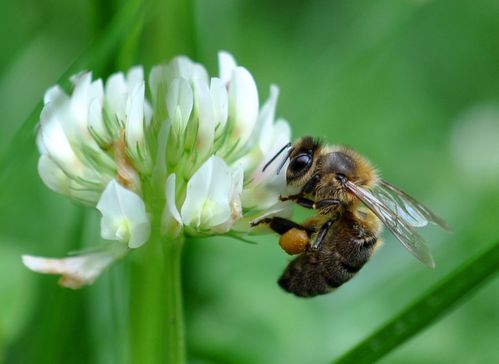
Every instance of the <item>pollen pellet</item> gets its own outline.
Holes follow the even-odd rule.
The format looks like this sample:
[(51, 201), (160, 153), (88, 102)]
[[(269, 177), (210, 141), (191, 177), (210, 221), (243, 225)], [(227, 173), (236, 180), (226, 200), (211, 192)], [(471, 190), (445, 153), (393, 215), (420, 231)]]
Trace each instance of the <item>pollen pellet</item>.
[(295, 255), (304, 252), (310, 240), (306, 232), (304, 230), (293, 228), (284, 233), (280, 238), (279, 243), (282, 249), (291, 255)]

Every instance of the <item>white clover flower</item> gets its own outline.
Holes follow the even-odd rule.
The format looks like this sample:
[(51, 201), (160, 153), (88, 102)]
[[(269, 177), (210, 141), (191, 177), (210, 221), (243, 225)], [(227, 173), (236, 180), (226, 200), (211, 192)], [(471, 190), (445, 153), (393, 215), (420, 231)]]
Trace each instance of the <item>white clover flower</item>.
[(91, 72), (72, 77), (73, 91), (68, 95), (57, 85), (46, 92), (38, 130), (37, 143), (41, 154), (38, 165), (39, 175), (49, 188), (80, 202), (98, 209), (101, 213), (101, 237), (114, 242), (94, 253), (60, 259), (54, 259), (25, 256), (23, 261), (30, 269), (44, 273), (62, 274), (64, 286), (77, 287), (91, 283), (110, 264), (148, 241), (153, 231), (162, 234), (165, 244), (182, 234), (189, 236), (205, 236), (228, 233), (236, 237), (260, 231), (251, 227), (250, 222), (261, 217), (275, 215), (290, 216), (292, 204), (279, 202), (279, 195), (286, 193), (285, 175), (269, 168), (263, 173), (262, 168), (278, 149), (289, 142), (291, 132), (287, 121), (274, 119), (279, 89), (275, 86), (270, 87), (270, 96), (260, 109), (256, 83), (248, 70), (239, 66), (229, 53), (219, 52), (219, 77), (210, 77), (204, 67), (183, 56), (177, 57), (168, 64), (154, 66), (149, 74), (147, 91), (142, 67), (133, 67), (125, 74), (120, 72), (110, 76), (104, 84), (100, 79), (92, 81)]
[(101, 226), (101, 237), (108, 240), (116, 240), (127, 244), (131, 248), (136, 248), (141, 246), (148, 240), (150, 233), (150, 221), (143, 200), (135, 193), (121, 186), (116, 180), (112, 180), (105, 189), (96, 207), (102, 213)]

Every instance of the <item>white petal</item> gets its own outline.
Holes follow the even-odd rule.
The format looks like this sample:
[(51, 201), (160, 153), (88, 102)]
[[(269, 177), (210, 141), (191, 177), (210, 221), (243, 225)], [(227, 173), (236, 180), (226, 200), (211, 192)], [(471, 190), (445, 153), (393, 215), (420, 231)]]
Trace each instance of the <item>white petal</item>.
[(233, 224), (242, 217), (242, 213), (241, 194), (243, 188), (244, 172), (241, 166), (237, 166), (232, 170), (231, 177), (230, 199), (229, 203), (230, 211), (230, 216), (221, 223), (213, 227), (212, 231), (216, 233), (224, 233), (228, 231), (232, 228)]
[(165, 191), (166, 203), (162, 213), (161, 222), (161, 232), (166, 235), (170, 237), (176, 237), (180, 232), (182, 228), (182, 220), (179, 212), (176, 205), (175, 186), (176, 178), (176, 174), (171, 174), (167, 179), (165, 185)]
[(130, 148), (130, 154), (134, 161), (141, 163), (143, 158), (147, 157), (146, 147), (144, 139), (144, 95), (145, 89), (144, 82), (137, 84), (128, 99), (127, 104), (125, 135), (127, 147)]
[(177, 56), (169, 63), (167, 72), (170, 80), (172, 80), (178, 77), (181, 77), (185, 79), (190, 80), (192, 75), (194, 64), (188, 57), (182, 56)]
[(57, 109), (51, 102), (44, 107), (41, 116), (39, 134), (39, 146), (42, 146), (39, 151), (49, 154), (53, 161), (54, 161), (67, 173), (75, 175), (80, 174), (82, 166), (80, 161), (75, 154), (63, 129), (60, 123)]
[[(193, 108), (193, 93), (190, 84), (183, 78), (176, 78), (169, 87), (167, 98), (167, 109), (170, 117), (173, 121), (180, 134), (182, 134), (186, 127)], [(176, 118), (177, 111), (179, 114), (179, 119)]]
[(232, 76), (232, 71), (238, 66), (234, 58), (230, 53), (224, 51), (218, 52), (219, 72), (220, 78), (224, 85), (228, 85)]
[(88, 95), (92, 77), (92, 75), (90, 72), (86, 72), (72, 77), (71, 79), (74, 85), (74, 89), (71, 95), (70, 107), (72, 116), (77, 120), (78, 124), (81, 129), (86, 129), (86, 118), (88, 110)]
[(188, 182), (186, 196), (181, 212), (182, 219), (185, 224), (198, 229), (210, 229), (227, 221), (231, 216), (232, 178), (230, 171), (226, 163), (220, 158), (216, 156), (211, 156), (199, 169), (191, 178)]
[(227, 202), (231, 199), (232, 191), (232, 175), (230, 170), (226, 163), (222, 158), (218, 157), (212, 157), (212, 177), (210, 181), (209, 197), (216, 201)]
[(145, 125), (148, 126), (149, 126), (151, 120), (153, 115), (153, 111), (152, 107), (149, 102), (145, 99), (144, 100), (144, 117)]
[(144, 75), (143, 68), (140, 66), (135, 66), (131, 68), (130, 68), (127, 73), (127, 77), (128, 92), (130, 92), (138, 85), (144, 82)]
[(197, 228), (200, 226), (201, 206), (208, 197), (213, 166), (213, 157), (205, 162), (192, 176), (188, 183), (186, 193), (186, 197), (182, 206), (181, 211), (182, 220), (184, 224), (194, 226)]
[(233, 72), (229, 87), (229, 117), (234, 126), (233, 135), (233, 141), (239, 140), (239, 145), (242, 146), (247, 142), (251, 135), (255, 124), (257, 120), (258, 110), (258, 94), (255, 82), (250, 73), (244, 67), (237, 67)]
[(88, 92), (88, 100), (97, 99), (102, 103), (104, 94), (104, 90), (102, 81), (101, 79), (97, 79), (91, 83)]
[(81, 288), (82, 286), (92, 284), (99, 275), (114, 262), (127, 254), (127, 248), (120, 244), (104, 248), (97, 252), (59, 259), (38, 257), (27, 255), (22, 255), (23, 264), (31, 270), (40, 273), (63, 275), (58, 283), (65, 287), (75, 289)]
[(89, 130), (96, 134), (99, 140), (109, 143), (111, 142), (111, 138), (105, 125), (104, 124), (102, 112), (102, 101), (95, 97), (90, 103), (89, 107), (88, 116), (88, 122)]
[(227, 121), (228, 115), (228, 97), (227, 90), (224, 85), (222, 80), (216, 78), (212, 78), (210, 86), (210, 93), (212, 101), (215, 125), (217, 136), (224, 132), (224, 128)]
[(121, 186), (116, 180), (112, 180), (108, 184), (101, 196), (96, 208), (102, 213), (101, 226), (101, 234), (103, 238), (110, 240), (116, 240), (128, 243), (130, 248), (135, 248), (141, 246), (148, 240), (150, 233), (150, 220), (147, 214), (143, 200), (136, 194)]
[(167, 209), (172, 216), (180, 223), (183, 223), (179, 212), (177, 208), (175, 199), (176, 195), (176, 175), (173, 173), (167, 178), (165, 186), (165, 193), (167, 206)]
[(194, 83), (194, 88), (196, 108), (199, 122), (197, 137), (197, 151), (201, 157), (203, 157), (210, 153), (211, 153), (214, 141), (214, 133), (215, 129), (213, 109), (210, 93), (207, 83), (201, 80), (196, 80)]
[(129, 248), (137, 248), (141, 246), (146, 243), (150, 236), (151, 229), (150, 222), (146, 221), (141, 223), (136, 223), (133, 227), (131, 231), (130, 239), (128, 244)]
[(44, 98), (44, 104), (46, 104), (50, 102), (59, 102), (70, 99), (69, 98), (69, 97), (59, 85), (55, 85), (47, 90), (45, 93)]
[(126, 103), (127, 86), (123, 72), (119, 72), (111, 75), (108, 79), (105, 86), (105, 90), (106, 106), (108, 109), (110, 114), (113, 118), (117, 116), (120, 121), (124, 119)]
[(66, 195), (68, 194), (68, 178), (60, 168), (46, 155), (41, 155), (38, 162), (38, 172), (41, 178), (46, 185), (51, 189), (56, 192)]
[(167, 66), (165, 65), (157, 65), (151, 68), (149, 75), (149, 86), (154, 106), (158, 102), (164, 102), (164, 100), (157, 100), (159, 93), (160, 88), (162, 88), (165, 95), (167, 90), (166, 80)]
[(205, 83), (208, 84), (209, 80), (208, 72), (206, 70), (202, 65), (195, 63), (192, 70), (191, 79), (194, 81), (200, 81)]

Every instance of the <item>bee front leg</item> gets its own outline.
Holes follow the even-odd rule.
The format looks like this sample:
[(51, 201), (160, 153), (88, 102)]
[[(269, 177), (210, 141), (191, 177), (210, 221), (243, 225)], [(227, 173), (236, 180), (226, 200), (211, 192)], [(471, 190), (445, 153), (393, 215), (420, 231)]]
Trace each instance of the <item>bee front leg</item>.
[(279, 197), (281, 201), (292, 201), (303, 207), (310, 209), (316, 209), (318, 210), (332, 206), (336, 206), (340, 204), (340, 201), (337, 199), (325, 199), (314, 202), (313, 200), (305, 198), (300, 194), (295, 194), (297, 195), (281, 196)]
[(316, 207), (314, 207), (314, 201), (313, 201), (304, 197), (302, 197), (308, 194), (312, 194), (315, 189), (317, 184), (320, 180), (320, 176), (318, 174), (314, 174), (309, 180), (303, 187), (299, 193), (294, 195), (284, 196), (280, 196), (280, 201), (286, 201), (290, 200), (306, 208), (312, 209)]
[(303, 197), (302, 196), (301, 194), (295, 194), (297, 195), (281, 196), (278, 198), (282, 201), (292, 201), (303, 207), (310, 209), (314, 209), (314, 201)]

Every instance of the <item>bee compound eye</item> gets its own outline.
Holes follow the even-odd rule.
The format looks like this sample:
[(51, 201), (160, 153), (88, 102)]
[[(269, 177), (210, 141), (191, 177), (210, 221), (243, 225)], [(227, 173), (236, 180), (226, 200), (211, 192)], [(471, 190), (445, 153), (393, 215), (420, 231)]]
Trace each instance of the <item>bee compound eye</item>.
[(312, 161), (312, 157), (308, 154), (302, 153), (295, 157), (292, 161), (290, 165), (290, 167), (293, 171), (298, 172), (309, 167)]

